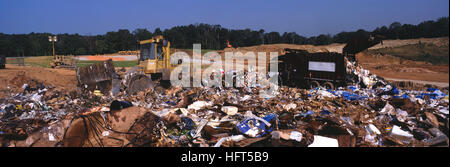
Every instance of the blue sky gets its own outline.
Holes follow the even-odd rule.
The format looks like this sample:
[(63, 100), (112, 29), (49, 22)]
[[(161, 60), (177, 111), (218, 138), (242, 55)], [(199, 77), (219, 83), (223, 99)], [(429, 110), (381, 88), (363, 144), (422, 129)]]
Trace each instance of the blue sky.
[(128, 29), (132, 31), (137, 28), (146, 28), (152, 31), (159, 26), (163, 29), (179, 25), (186, 25), (196, 23), (219, 24), (226, 28), (239, 29), (250, 28), (256, 30), (263, 29), (267, 32), (273, 31), (284, 32), (296, 32), (301, 35), (308, 36), (323, 34), (334, 34), (344, 31), (354, 31), (361, 28), (371, 30), (379, 26), (388, 25), (395, 21), (399, 21), (403, 24), (417, 24), (426, 20), (434, 20), (440, 17), (449, 15), (449, 0), (313, 0), (304, 1), (300, 0), (200, 0), (193, 1), (181, 0), (88, 0), (0, 0), (0, 32), (9, 34), (16, 33), (44, 32), (57, 33), (76, 33), (88, 35), (104, 34), (109, 31), (116, 31), (120, 29)]

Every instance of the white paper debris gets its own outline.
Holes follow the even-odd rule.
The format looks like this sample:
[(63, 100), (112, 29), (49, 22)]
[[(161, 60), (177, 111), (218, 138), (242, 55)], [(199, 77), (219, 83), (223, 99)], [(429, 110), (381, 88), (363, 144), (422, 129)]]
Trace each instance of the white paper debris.
[(339, 147), (338, 140), (336, 139), (326, 137), (315, 135), (314, 134), (314, 139), (313, 143), (308, 146), (309, 147)]

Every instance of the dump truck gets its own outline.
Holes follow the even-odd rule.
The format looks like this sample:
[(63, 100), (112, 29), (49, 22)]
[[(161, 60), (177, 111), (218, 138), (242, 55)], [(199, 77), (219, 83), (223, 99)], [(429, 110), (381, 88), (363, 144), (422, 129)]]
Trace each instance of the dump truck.
[(6, 61), (6, 57), (4, 55), (0, 55), (0, 69), (4, 69), (5, 67)]
[(101, 62), (87, 66), (77, 68), (77, 78), (79, 86), (92, 90), (95, 89), (100, 90), (101, 87), (104, 94), (111, 89), (114, 95), (121, 88), (121, 84), (123, 85), (127, 93), (134, 94), (140, 91), (153, 88), (155, 85), (153, 81), (158, 80), (158, 83), (163, 86), (170, 84), (170, 72), (177, 66), (170, 63), (170, 42), (166, 40), (160, 35), (151, 38), (151, 39), (140, 41), (139, 61), (138, 66), (132, 68), (127, 71), (123, 78), (119, 77), (114, 71), (114, 65), (112, 60)]
[(309, 53), (309, 52), (305, 50), (285, 49), (286, 54), (278, 57), (279, 65), (278, 63), (279, 83), (285, 86), (305, 88), (315, 88), (321, 86), (328, 89), (333, 89), (337, 87), (347, 86), (348, 78), (346, 69), (345, 58), (349, 61), (356, 61), (356, 54), (365, 50), (381, 42), (381, 38), (369, 36), (356, 36), (347, 42), (346, 46), (343, 49), (342, 53), (328, 52)]

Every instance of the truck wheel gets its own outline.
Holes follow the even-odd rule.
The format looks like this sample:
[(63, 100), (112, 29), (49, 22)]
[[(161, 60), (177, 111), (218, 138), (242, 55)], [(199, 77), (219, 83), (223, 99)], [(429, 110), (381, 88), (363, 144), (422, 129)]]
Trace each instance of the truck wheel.
[(325, 82), (323, 85), (323, 87), (327, 89), (334, 90), (334, 84), (330, 82)]
[(310, 84), (310, 88), (312, 89), (316, 89), (314, 88), (320, 87), (320, 86), (319, 82), (315, 81), (311, 81)]

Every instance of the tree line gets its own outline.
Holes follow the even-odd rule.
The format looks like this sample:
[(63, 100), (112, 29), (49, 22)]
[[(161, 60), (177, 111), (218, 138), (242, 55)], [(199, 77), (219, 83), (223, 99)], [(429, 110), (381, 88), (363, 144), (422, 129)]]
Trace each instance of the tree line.
[[(137, 29), (131, 32), (126, 29), (121, 29), (117, 31), (108, 32), (103, 35), (99, 35), (61, 34), (57, 34), (58, 40), (55, 44), (56, 53), (66, 55), (71, 54), (75, 55), (115, 53), (119, 51), (130, 50), (135, 50), (139, 48), (138, 41), (148, 39), (155, 35), (162, 35), (171, 42), (171, 47), (176, 48), (185, 49), (192, 48), (192, 44), (197, 43), (202, 43), (202, 49), (211, 49), (216, 50), (225, 48), (228, 40), (233, 47), (241, 47), (265, 44), (277, 44), (281, 43), (292, 44), (300, 44), (323, 45), (334, 43), (345, 43), (355, 35), (359, 34), (370, 35), (377, 35), (381, 36), (385, 39), (403, 39), (441, 37), (448, 36), (449, 32), (449, 17), (443, 17), (436, 20), (425, 21), (417, 25), (405, 24), (395, 22), (388, 26), (379, 27), (370, 32), (362, 29), (352, 32), (342, 32), (334, 35), (326, 34), (309, 37), (301, 36), (294, 32), (285, 32), (281, 34), (278, 32), (266, 32), (263, 29), (257, 30), (246, 29), (240, 30), (227, 29), (219, 25), (199, 24), (193, 24), (185, 26), (176, 26), (169, 29), (162, 30), (158, 27), (152, 32), (146, 29)], [(18, 56), (39, 56), (52, 54), (52, 45), (48, 40), (49, 33), (7, 34), (0, 33), (0, 53), (9, 57)]]

